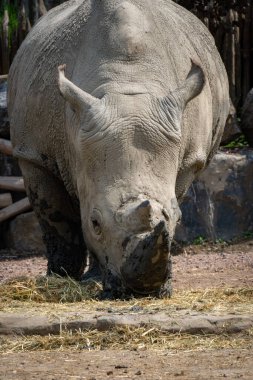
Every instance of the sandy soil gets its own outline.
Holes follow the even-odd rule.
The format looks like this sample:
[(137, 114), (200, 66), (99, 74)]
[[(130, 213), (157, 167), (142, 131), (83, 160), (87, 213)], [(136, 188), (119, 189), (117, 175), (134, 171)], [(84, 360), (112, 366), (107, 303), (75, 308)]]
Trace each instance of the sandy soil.
[(0, 380), (15, 380), (21, 379), (28, 380), (36, 379), (59, 380), (103, 380), (107, 379), (116, 380), (124, 379), (139, 380), (165, 380), (174, 379), (186, 380), (195, 379), (218, 379), (222, 378), (233, 379), (253, 379), (253, 369), (252, 352), (241, 350), (229, 350), (205, 352), (186, 352), (174, 353), (162, 351), (156, 352), (110, 351), (72, 353), (68, 352), (33, 353), (9, 354), (2, 356), (0, 362)]
[[(179, 378), (184, 380), (193, 379), (217, 379), (221, 378), (236, 379), (253, 379), (253, 337), (252, 340), (252, 349), (241, 349), (181, 352), (169, 351), (114, 351), (110, 350), (102, 351), (87, 351), (73, 353), (69, 351), (59, 352), (50, 352), (12, 353), (0, 355), (0, 380), (28, 380), (32, 379), (45, 380), (65, 380), (70, 379), (79, 380), (130, 379), (151, 380)], [(198, 289), (218, 287), (253, 287), (253, 240), (231, 246), (221, 244), (215, 245), (191, 246), (181, 250), (180, 254), (173, 257), (174, 289)], [(44, 274), (46, 270), (46, 259), (41, 257), (34, 257), (15, 260), (7, 259), (0, 255), (0, 282), (21, 275), (34, 276)]]

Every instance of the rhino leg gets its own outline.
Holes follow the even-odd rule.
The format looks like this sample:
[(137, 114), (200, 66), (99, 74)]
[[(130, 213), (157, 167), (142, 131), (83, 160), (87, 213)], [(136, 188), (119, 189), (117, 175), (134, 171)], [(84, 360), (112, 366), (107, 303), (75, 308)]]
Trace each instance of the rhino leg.
[(94, 255), (90, 255), (89, 260), (90, 260), (89, 267), (88, 271), (84, 273), (81, 279), (82, 282), (89, 282), (91, 281), (102, 282), (102, 275), (99, 264), (98, 260), (96, 259)]
[(41, 167), (36, 166), (24, 160), (20, 160), (20, 166), (24, 177), (25, 185), (29, 199), (39, 220), (43, 235), (43, 239), (47, 249), (48, 267), (47, 274), (55, 273), (62, 276), (68, 275), (79, 280), (84, 270), (86, 264), (87, 252), (82, 233), (79, 211), (74, 208), (70, 197), (61, 181), (47, 170)]

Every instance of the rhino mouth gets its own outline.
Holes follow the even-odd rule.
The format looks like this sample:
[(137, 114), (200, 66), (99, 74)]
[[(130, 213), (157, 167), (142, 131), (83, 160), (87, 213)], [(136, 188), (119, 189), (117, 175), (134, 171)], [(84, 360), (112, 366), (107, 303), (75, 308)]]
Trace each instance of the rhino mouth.
[[(100, 272), (103, 290), (100, 298), (107, 299), (138, 297), (148, 296), (155, 297), (170, 296), (172, 291), (171, 286), (171, 274), (170, 239), (167, 227), (166, 222), (162, 220), (155, 227), (152, 231), (139, 234), (131, 235), (122, 243), (123, 253), (123, 258), (120, 269), (116, 271), (109, 265), (104, 266)], [(89, 274), (95, 271), (91, 270), (83, 277), (83, 281), (89, 278)], [(99, 262), (96, 260), (97, 266)], [(99, 279), (96, 276), (96, 281)]]
[(139, 236), (137, 235), (130, 237), (125, 245), (125, 251), (121, 268), (119, 274), (115, 275), (107, 268), (103, 281), (104, 289), (104, 294), (110, 298), (118, 297), (122, 298), (130, 296), (171, 296), (171, 272), (170, 241), (165, 221), (161, 221), (154, 229), (153, 231)]

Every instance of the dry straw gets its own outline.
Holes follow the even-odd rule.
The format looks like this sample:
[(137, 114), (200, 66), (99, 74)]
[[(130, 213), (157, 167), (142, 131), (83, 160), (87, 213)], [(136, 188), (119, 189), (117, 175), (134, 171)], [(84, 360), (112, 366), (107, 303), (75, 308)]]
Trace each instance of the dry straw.
[(84, 311), (97, 310), (105, 310), (125, 312), (137, 311), (149, 313), (160, 311), (171, 312), (186, 309), (194, 310), (200, 312), (207, 312), (211, 311), (219, 314), (231, 312), (242, 313), (253, 313), (253, 288), (208, 289), (204, 290), (194, 290), (175, 292), (172, 298), (155, 299), (150, 297), (126, 300), (102, 301), (98, 299), (101, 292), (101, 285), (95, 282), (91, 282), (84, 284), (79, 283), (68, 277), (62, 278), (58, 276), (52, 277), (48, 277), (28, 278), (26, 277), (15, 279), (0, 285), (0, 310), (5, 311), (10, 311), (20, 309), (36, 309), (43, 312), (50, 311), (71, 311), (80, 309)]
[(156, 350), (171, 350), (198, 351), (210, 349), (227, 349), (240, 348), (249, 349), (253, 347), (253, 331), (252, 329), (243, 334), (239, 334), (230, 336), (226, 335), (202, 335), (176, 334), (169, 334), (157, 328), (148, 329), (144, 327), (135, 328), (126, 326), (106, 331), (91, 330), (71, 332), (73, 331), (63, 331), (60, 335), (37, 336), (28, 336), (12, 338), (0, 338), (0, 353), (4, 353), (28, 351), (48, 351), (55, 350), (60, 351), (70, 349), (71, 351), (116, 349), (114, 350), (145, 350), (149, 349)]
[[(157, 299), (151, 298), (144, 298), (125, 300), (103, 301), (99, 300), (99, 296), (102, 289), (100, 284), (93, 282), (81, 284), (68, 277), (64, 278), (54, 277), (19, 278), (0, 285), (0, 310), (6, 312), (19, 312), (57, 315), (60, 317), (62, 313), (77, 311), (85, 312), (98, 311), (114, 312), (123, 314), (138, 313), (149, 314), (163, 311), (167, 314), (172, 315), (185, 309), (216, 313), (253, 313), (253, 288), (193, 290), (182, 292), (175, 292), (172, 298)], [(243, 334), (229, 336), (225, 335), (202, 335), (172, 334), (155, 327), (132, 327), (126, 326), (115, 328), (105, 332), (96, 330), (74, 331), (61, 331), (59, 335), (37, 336), (0, 337), (0, 352), (12, 352), (46, 350), (64, 350), (68, 349), (75, 350), (122, 349), (141, 350), (149, 349), (160, 350), (194, 350), (226, 348), (247, 348), (252, 347), (253, 335), (252, 329)]]

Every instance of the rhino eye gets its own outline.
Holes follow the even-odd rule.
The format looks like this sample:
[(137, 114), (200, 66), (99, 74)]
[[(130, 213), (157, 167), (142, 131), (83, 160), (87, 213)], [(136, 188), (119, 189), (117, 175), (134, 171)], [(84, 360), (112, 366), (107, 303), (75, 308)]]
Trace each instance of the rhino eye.
[(101, 226), (97, 220), (93, 218), (92, 219), (92, 224), (94, 231), (97, 235), (100, 235), (102, 231)]
[(98, 236), (102, 234), (102, 216), (99, 210), (95, 209), (94, 209), (91, 216), (91, 225), (94, 232)]

